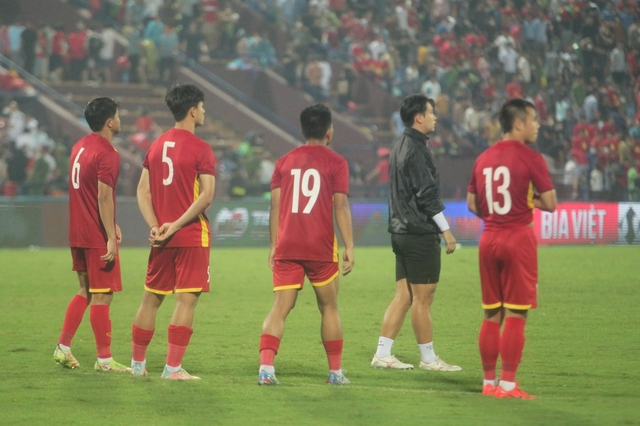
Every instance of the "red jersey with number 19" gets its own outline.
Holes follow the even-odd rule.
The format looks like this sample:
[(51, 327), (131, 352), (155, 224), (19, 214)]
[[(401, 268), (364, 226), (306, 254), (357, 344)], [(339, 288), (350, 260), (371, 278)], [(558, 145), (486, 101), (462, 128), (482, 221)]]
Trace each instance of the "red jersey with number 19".
[[(174, 222), (187, 210), (200, 194), (199, 175), (215, 175), (214, 164), (214, 155), (211, 147), (192, 133), (188, 131), (174, 128), (161, 135), (151, 146), (145, 158), (143, 165), (149, 172), (151, 194), (154, 211), (160, 225), (167, 222)], [(210, 230), (208, 218), (203, 212), (193, 221), (177, 232), (166, 245), (166, 247), (210, 247)]]
[(120, 158), (117, 151), (105, 137), (92, 133), (79, 140), (72, 148), (70, 158), (71, 165), (69, 175), (69, 203), (70, 215), (69, 238), (70, 247), (89, 248), (102, 248), (106, 249), (107, 235), (101, 220), (98, 205), (98, 180), (112, 188), (113, 200), (115, 209), (116, 187), (119, 174)]
[(488, 149), (478, 157), (475, 163), (468, 187), (468, 192), (476, 194), (480, 215), (484, 221), (486, 230), (505, 228), (528, 225), (533, 221), (533, 201), (534, 187), (539, 194), (554, 189), (547, 165), (541, 154), (522, 143), (517, 141), (500, 141)]
[(275, 255), (275, 260), (308, 260), (334, 262), (338, 262), (337, 243), (334, 230), (333, 213), (333, 193), (348, 194), (349, 174), (347, 161), (340, 155), (325, 146), (315, 145), (304, 145), (293, 150), (278, 160), (272, 178), (271, 189), (281, 188), (279, 222)]

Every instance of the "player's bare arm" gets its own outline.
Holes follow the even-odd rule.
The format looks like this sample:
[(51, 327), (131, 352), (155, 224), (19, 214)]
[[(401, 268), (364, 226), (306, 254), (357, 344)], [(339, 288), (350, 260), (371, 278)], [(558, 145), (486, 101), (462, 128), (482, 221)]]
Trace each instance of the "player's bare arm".
[(452, 254), (456, 249), (456, 240), (452, 233), (450, 229), (449, 229), (442, 232), (443, 238), (445, 240), (446, 246), (446, 254)]
[(181, 229), (186, 225), (196, 219), (200, 214), (204, 213), (211, 204), (215, 193), (215, 177), (212, 175), (203, 174), (199, 176), (201, 192), (199, 196), (182, 215), (182, 216), (175, 221), (162, 224), (158, 230), (158, 234), (153, 241), (154, 245), (161, 245), (169, 240), (170, 237)]
[(548, 191), (541, 194), (533, 199), (534, 205), (535, 207), (544, 211), (551, 212), (555, 211), (557, 203), (557, 198), (555, 189)]
[(468, 210), (476, 215), (476, 216), (481, 217), (480, 215), (480, 211), (478, 206), (476, 194), (468, 192), (467, 195), (467, 202)]
[(281, 190), (280, 188), (276, 188), (271, 191), (271, 205), (269, 222), (270, 238), (270, 250), (268, 260), (269, 267), (273, 270), (274, 266), (274, 260), (277, 236), (278, 229), (279, 223), (279, 211)]
[(143, 168), (137, 189), (137, 199), (139, 208), (146, 222), (150, 228), (150, 242), (152, 243), (158, 233), (158, 221), (153, 208), (148, 169)]
[(115, 259), (117, 252), (117, 238), (115, 220), (115, 207), (113, 199), (113, 188), (106, 184), (98, 180), (98, 205), (100, 218), (107, 235), (107, 252), (100, 258), (105, 262), (109, 263)]
[(352, 222), (350, 208), (347, 195), (340, 193), (334, 193), (334, 214), (338, 229), (345, 244), (345, 249), (343, 253), (342, 274), (345, 275), (349, 274), (353, 268), (355, 262), (353, 250), (354, 247), (352, 231)]

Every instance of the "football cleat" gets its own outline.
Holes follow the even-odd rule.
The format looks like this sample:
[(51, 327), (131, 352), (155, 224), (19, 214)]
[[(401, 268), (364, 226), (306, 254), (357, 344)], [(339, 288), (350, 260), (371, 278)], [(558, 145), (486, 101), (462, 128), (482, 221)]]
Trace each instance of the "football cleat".
[(393, 355), (388, 355), (388, 356), (381, 358), (374, 356), (371, 363), (371, 367), (376, 368), (387, 369), (410, 370), (414, 368), (414, 366), (410, 364), (404, 363), (400, 361)]
[(73, 355), (70, 350), (64, 350), (58, 345), (54, 351), (53, 358), (55, 362), (59, 364), (65, 368), (74, 369), (78, 368), (80, 365), (76, 358)]
[(494, 394), (494, 397), (499, 399), (506, 398), (533, 399), (536, 397), (528, 394), (519, 388), (519, 383), (516, 383), (516, 387), (509, 391), (504, 390), (501, 386), (498, 386)]
[(172, 373), (168, 370), (166, 366), (165, 366), (164, 370), (161, 376), (162, 379), (173, 380), (200, 380), (200, 377), (191, 375), (184, 369), (182, 367), (178, 372)]
[(438, 357), (437, 356), (435, 361), (431, 363), (425, 363), (422, 361), (420, 362), (419, 367), (420, 369), (436, 371), (459, 371), (463, 369), (459, 366), (453, 365), (448, 364)]
[(497, 387), (491, 384), (487, 384), (483, 386), (482, 391), (482, 395), (489, 396), (494, 396), (495, 393), (497, 389)]
[(94, 368), (97, 371), (126, 372), (130, 372), (132, 369), (112, 359), (110, 361), (102, 362), (96, 361)]
[(259, 373), (258, 380), (258, 384), (261, 385), (275, 385), (279, 384), (279, 382), (275, 376), (275, 374), (270, 374), (264, 370), (260, 370)]
[(345, 385), (350, 384), (350, 380), (346, 378), (343, 374), (338, 375), (332, 372), (330, 372), (327, 378), (326, 382), (327, 384), (336, 385)]
[(132, 375), (138, 377), (147, 376), (147, 371), (143, 362), (138, 362), (132, 361), (131, 372)]

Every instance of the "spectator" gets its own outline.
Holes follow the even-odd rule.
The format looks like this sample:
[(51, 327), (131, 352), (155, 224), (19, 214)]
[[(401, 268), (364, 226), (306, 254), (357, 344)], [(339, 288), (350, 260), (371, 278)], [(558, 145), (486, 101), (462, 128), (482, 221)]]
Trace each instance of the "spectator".
[(200, 62), (200, 57), (202, 53), (202, 49), (203, 35), (200, 30), (197, 22), (190, 22), (188, 29), (184, 37), (185, 55), (190, 59), (196, 62)]
[(65, 64), (65, 60), (68, 50), (67, 38), (64, 27), (61, 25), (54, 26), (54, 32), (51, 39), (51, 52), (49, 60), (49, 78), (54, 82), (60, 82), (63, 76)]
[(38, 35), (32, 22), (27, 22), (20, 36), (21, 44), (20, 43), (22, 58), (24, 59), (23, 66), (25, 70), (31, 74), (34, 72), (36, 53), (36, 46), (38, 39)]
[(70, 75), (71, 79), (75, 81), (87, 81), (87, 70), (86, 70), (88, 58), (88, 39), (84, 24), (78, 23), (76, 26), (76, 30), (68, 36), (69, 59)]
[(102, 75), (103, 81), (107, 82), (111, 81), (111, 68), (115, 52), (116, 34), (115, 30), (109, 26), (106, 26), (101, 33), (102, 46), (99, 52), (99, 71)]
[(178, 37), (173, 27), (164, 26), (163, 32), (158, 41), (158, 55), (160, 59), (159, 65), (160, 77), (161, 82), (168, 85), (173, 84), (176, 78), (175, 73), (175, 60), (179, 43)]

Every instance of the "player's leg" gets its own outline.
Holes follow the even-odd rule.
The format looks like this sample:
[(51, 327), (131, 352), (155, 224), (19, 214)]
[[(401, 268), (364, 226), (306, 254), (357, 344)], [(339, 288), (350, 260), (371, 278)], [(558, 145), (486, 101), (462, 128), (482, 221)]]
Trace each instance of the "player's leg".
[(339, 268), (337, 263), (309, 262), (305, 267), (307, 275), (312, 283), (316, 296), (318, 308), (321, 314), (321, 336), (327, 356), (329, 367), (329, 371), (327, 383), (337, 385), (350, 384), (349, 380), (345, 378), (342, 371), (341, 364), (343, 345), (343, 330), (339, 313), (337, 299), (339, 288)]
[(70, 302), (67, 308), (62, 329), (56, 349), (54, 351), (54, 361), (66, 368), (76, 369), (81, 365), (72, 354), (70, 349), (72, 340), (83, 318), (85, 312), (90, 302), (89, 283), (86, 271), (86, 263), (84, 257), (84, 252), (82, 249), (72, 248), (73, 270), (77, 272), (79, 287), (78, 292)]
[(142, 301), (133, 323), (132, 328), (132, 362), (131, 360), (132, 375), (137, 376), (143, 376), (147, 375), (146, 368), (146, 352), (154, 334), (157, 311), (165, 299), (165, 295), (154, 293), (145, 289)]
[(175, 249), (175, 278), (176, 306), (168, 330), (168, 347), (166, 364), (161, 378), (173, 380), (188, 380), (199, 379), (199, 377), (190, 375), (182, 366), (182, 361), (193, 332), (195, 309), (201, 293), (209, 291), (210, 281), (210, 272), (209, 259), (210, 251), (209, 247), (187, 247)]
[(274, 301), (271, 309), (263, 323), (260, 344), (260, 362), (258, 383), (265, 386), (279, 383), (275, 376), (274, 360), (279, 348), (284, 331), (285, 320), (290, 312), (295, 306), (298, 294), (304, 283), (304, 269), (299, 263), (291, 261), (276, 260), (274, 264), (273, 276), (274, 294)]
[(524, 332), (528, 310), (536, 307), (537, 269), (537, 243), (531, 227), (522, 227), (510, 231), (512, 235), (507, 238), (504, 245), (505, 259), (502, 274), (505, 313), (504, 326), (500, 341), (500, 353), (502, 366), (499, 386), (494, 396), (498, 398), (513, 398), (531, 399), (535, 397), (527, 394), (518, 387), (515, 380), (517, 370), (520, 363), (525, 342)]
[(260, 362), (258, 383), (264, 385), (277, 384), (278, 382), (275, 376), (274, 360), (279, 348), (280, 343), (284, 332), (284, 327), (286, 318), (295, 305), (300, 288), (278, 290), (277, 287), (274, 291), (274, 302), (270, 311), (265, 319), (263, 324), (260, 342)]
[(388, 368), (406, 370), (413, 369), (413, 365), (401, 362), (391, 353), (394, 341), (401, 329), (407, 313), (412, 304), (412, 296), (411, 289), (406, 279), (406, 268), (404, 256), (404, 250), (405, 240), (404, 236), (392, 235), (392, 246), (396, 259), (396, 289), (394, 298), (386, 310), (384, 315), (376, 353), (372, 359), (371, 366), (375, 368)]
[(484, 319), (480, 328), (478, 340), (479, 349), (482, 363), (483, 375), (483, 382), (482, 395), (492, 395), (495, 393), (498, 383), (496, 376), (496, 367), (497, 361), (500, 351), (500, 328), (503, 316), (503, 307), (484, 310)]
[(501, 268), (502, 260), (498, 249), (501, 239), (497, 233), (485, 231), (481, 235), (479, 243), (479, 254), (480, 276), (482, 295), (482, 306), (484, 310), (484, 319), (481, 325), (478, 340), (483, 372), (483, 380), (482, 395), (493, 395), (498, 384), (496, 373), (496, 367), (500, 349), (500, 329), (503, 317), (501, 282)]
[(124, 372), (130, 369), (114, 360), (113, 361), (111, 349), (112, 324), (110, 318), (110, 305), (113, 299), (113, 293), (122, 290), (119, 255), (112, 262), (106, 263), (99, 258), (105, 251), (101, 249), (87, 249), (86, 251), (89, 292), (91, 293), (90, 320), (96, 343), (97, 359), (93, 369), (100, 371)]
[(196, 306), (201, 293), (183, 292), (185, 293), (176, 293), (176, 305), (168, 330), (168, 348), (165, 368), (161, 378), (183, 380), (199, 379), (199, 377), (188, 374), (182, 367), (182, 361), (191, 337), (193, 333), (193, 326)]
[(407, 273), (407, 279), (410, 284), (412, 293), (411, 316), (412, 326), (421, 357), (419, 368), (428, 370), (445, 371), (458, 371), (462, 369), (458, 366), (449, 365), (437, 356), (434, 349), (431, 309), (440, 275), (441, 265), (441, 256), (440, 237), (436, 234), (429, 234), (425, 235), (408, 235), (405, 251), (405, 262)]

